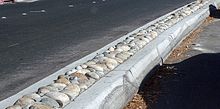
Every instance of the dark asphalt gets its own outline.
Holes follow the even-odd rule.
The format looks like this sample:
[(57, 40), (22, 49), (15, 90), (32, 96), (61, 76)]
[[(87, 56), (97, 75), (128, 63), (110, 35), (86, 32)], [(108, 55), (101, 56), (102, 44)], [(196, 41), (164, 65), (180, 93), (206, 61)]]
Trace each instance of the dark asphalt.
[[(0, 100), (12, 95), (39, 80), (47, 76), (74, 61), (94, 51), (116, 39), (142, 25), (183, 5), (194, 0), (116, 0), (107, 0), (103, 2), (102, 0), (96, 0), (96, 3), (92, 3), (92, 0), (43, 0), (39, 2), (0, 6), (0, 18), (6, 17), (6, 19), (0, 19)], [(27, 15), (23, 17), (22, 13), (27, 13)], [(44, 12), (36, 12), (36, 11), (46, 10)], [(75, 6), (71, 8), (67, 5), (72, 5)]]
[(204, 28), (206, 29), (200, 34), (200, 36), (192, 46), (192, 50), (191, 50), (186, 54), (189, 58), (177, 63), (169, 65), (167, 66), (172, 66), (176, 68), (175, 74), (166, 79), (161, 81), (160, 85), (161, 89), (161, 93), (155, 103), (150, 103), (150, 109), (220, 109), (220, 52), (220, 33), (219, 35), (220, 27), (220, 20), (219, 20)]

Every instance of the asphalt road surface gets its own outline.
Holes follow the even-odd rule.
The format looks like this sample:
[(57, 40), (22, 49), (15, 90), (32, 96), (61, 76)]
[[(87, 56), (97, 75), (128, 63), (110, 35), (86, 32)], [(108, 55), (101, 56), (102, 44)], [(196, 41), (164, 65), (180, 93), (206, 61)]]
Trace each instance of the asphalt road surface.
[(4, 99), (10, 96), (58, 70), (59, 69), (84, 56), (98, 49), (114, 40), (154, 19), (190, 2), (194, 0), (93, 0), (44, 0), (32, 3), (28, 3), (12, 4), (0, 6), (0, 100)]

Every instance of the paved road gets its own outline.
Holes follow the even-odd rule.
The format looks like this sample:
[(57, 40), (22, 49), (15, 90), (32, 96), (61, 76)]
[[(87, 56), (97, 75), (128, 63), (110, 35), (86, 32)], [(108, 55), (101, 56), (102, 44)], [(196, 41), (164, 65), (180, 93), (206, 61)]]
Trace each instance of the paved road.
[(41, 79), (74, 61), (94, 51), (125, 34), (146, 23), (183, 5), (192, 1), (193, 0), (116, 0), (94, 0), (96, 1), (88, 0), (43, 0), (39, 2), (0, 6), (0, 100), (12, 95), (35, 82)]
[(200, 36), (192, 46), (192, 50), (190, 50), (187, 54), (189, 58), (181, 62), (170, 65), (175, 67), (177, 75), (169, 77), (169, 78), (161, 82), (162, 92), (159, 97), (155, 104), (151, 104), (150, 109), (207, 109), (220, 109), (220, 103), (219, 105), (220, 99), (220, 61), (220, 33), (219, 35), (220, 27), (220, 20), (219, 20), (206, 27)]

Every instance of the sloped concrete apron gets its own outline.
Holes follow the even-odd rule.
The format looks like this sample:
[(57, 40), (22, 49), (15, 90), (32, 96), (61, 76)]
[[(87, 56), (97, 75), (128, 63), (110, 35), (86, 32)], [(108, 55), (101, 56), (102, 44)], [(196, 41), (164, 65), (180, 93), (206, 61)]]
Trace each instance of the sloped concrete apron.
[[(118, 60), (119, 59), (106, 57), (99, 58), (105, 53), (111, 53), (112, 49), (123, 54), (127, 54), (132, 53), (131, 49), (128, 53), (125, 49), (130, 49), (132, 45), (129, 40), (129, 46), (124, 46), (124, 41), (128, 41), (127, 37), (134, 38), (133, 40), (137, 41), (141, 42), (139, 39), (135, 40), (136, 37), (139, 37), (139, 33), (147, 28), (160, 22), (164, 19), (168, 19), (168, 17), (175, 17), (174, 13), (177, 13), (191, 5), (196, 3), (191, 3), (161, 17), (143, 26), (113, 42), (85, 57), (71, 64), (40, 81), (36, 83), (16, 94), (0, 102), (0, 108), (15, 109), (29, 109), (27, 108), (33, 109), (41, 107), (43, 109), (61, 108), (68, 109), (118, 109), (124, 107), (138, 89), (140, 84), (143, 79), (152, 68), (161, 63), (165, 60), (171, 51), (183, 40), (185, 36), (198, 27), (203, 20), (209, 15), (208, 5), (214, 2), (206, 2), (204, 6), (203, 5), (192, 13), (184, 17), (176, 23), (165, 29), (157, 35), (150, 37), (150, 36), (146, 38), (142, 37), (140, 38), (147, 40), (151, 40), (144, 46), (140, 45), (141, 47), (131, 56), (120, 64), (114, 60)], [(96, 60), (98, 59), (106, 59), (111, 61), (111, 64), (108, 63), (107, 67), (112, 70), (106, 73), (102, 76), (95, 75), (88, 72), (84, 74), (93, 78), (90, 80), (95, 80), (95, 84), (90, 84), (89, 88), (85, 90), (81, 90), (84, 87), (80, 87), (80, 92), (81, 93), (76, 93), (77, 89), (79, 88), (80, 84), (71, 82), (69, 80), (71, 75), (78, 71), (82, 72), (77, 74), (83, 75), (82, 70), (83, 65), (87, 70), (87, 66), (81, 64), (87, 63), (92, 60)], [(43, 93), (42, 89), (39, 93), (40, 88), (39, 87), (48, 86), (54, 90), (57, 89), (57, 92), (50, 91)], [(97, 66), (99, 64), (95, 64), (96, 66), (91, 66), (92, 70), (96, 71), (96, 72), (100, 70), (100, 66)], [(49, 103), (42, 103), (42, 98), (50, 99)], [(74, 93), (67, 89), (68, 86), (72, 86), (68, 89), (74, 89)], [(114, 63), (118, 63), (114, 67)], [(123, 50), (119, 50), (120, 47)], [(31, 92), (33, 94), (30, 96)], [(62, 87), (62, 89), (58, 89)], [(68, 85), (73, 84), (75, 85)]]

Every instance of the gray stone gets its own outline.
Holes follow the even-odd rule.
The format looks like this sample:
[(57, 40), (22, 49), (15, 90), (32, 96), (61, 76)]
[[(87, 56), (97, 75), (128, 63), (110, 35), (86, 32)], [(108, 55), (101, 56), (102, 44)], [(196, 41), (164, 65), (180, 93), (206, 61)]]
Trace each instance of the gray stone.
[(60, 107), (59, 103), (55, 100), (51, 98), (46, 97), (44, 98), (41, 99), (43, 100), (39, 101), (43, 104), (47, 105), (51, 107), (58, 107), (56, 108)]
[(66, 105), (70, 102), (70, 98), (65, 94), (60, 92), (49, 92), (44, 95), (55, 100), (59, 103), (60, 107), (64, 107)]

